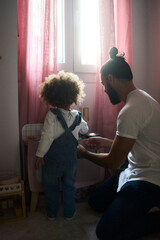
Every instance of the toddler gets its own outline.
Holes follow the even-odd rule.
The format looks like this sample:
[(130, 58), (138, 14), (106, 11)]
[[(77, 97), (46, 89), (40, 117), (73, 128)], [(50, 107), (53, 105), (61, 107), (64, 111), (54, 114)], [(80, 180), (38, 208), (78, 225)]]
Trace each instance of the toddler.
[(77, 157), (77, 149), (79, 133), (84, 134), (88, 132), (88, 125), (83, 119), (80, 112), (76, 110), (71, 110), (71, 106), (73, 103), (77, 104), (82, 102), (84, 98), (84, 83), (75, 74), (61, 71), (57, 74), (50, 75), (41, 85), (40, 95), (41, 99), (52, 107), (48, 112), (45, 119), (41, 137), (36, 154), (35, 168), (39, 170), (42, 163), (42, 183), (44, 191), (47, 215), (50, 220), (54, 220), (57, 215), (59, 207), (59, 197), (60, 185), (62, 188), (62, 193), (64, 216), (67, 219), (71, 219), (75, 212), (75, 197), (74, 193), (75, 189), (74, 185), (76, 177)]

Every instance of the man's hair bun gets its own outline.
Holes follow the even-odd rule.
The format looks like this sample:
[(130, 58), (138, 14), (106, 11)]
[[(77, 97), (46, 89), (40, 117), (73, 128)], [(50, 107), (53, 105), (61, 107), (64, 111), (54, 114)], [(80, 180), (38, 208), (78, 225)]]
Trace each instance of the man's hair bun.
[(118, 53), (118, 49), (116, 47), (112, 47), (109, 52), (110, 57), (111, 59), (115, 59), (115, 58)]

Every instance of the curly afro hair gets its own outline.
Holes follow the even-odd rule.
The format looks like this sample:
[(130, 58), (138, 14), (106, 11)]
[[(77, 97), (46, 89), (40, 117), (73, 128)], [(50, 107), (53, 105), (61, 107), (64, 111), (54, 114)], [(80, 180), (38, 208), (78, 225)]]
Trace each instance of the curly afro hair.
[(80, 80), (78, 76), (72, 73), (61, 71), (57, 74), (53, 74), (48, 76), (45, 80), (40, 86), (40, 98), (45, 102), (50, 105), (54, 107), (63, 108), (65, 108), (69, 106), (74, 103), (76, 104), (82, 102), (85, 96), (84, 89), (84, 81)]

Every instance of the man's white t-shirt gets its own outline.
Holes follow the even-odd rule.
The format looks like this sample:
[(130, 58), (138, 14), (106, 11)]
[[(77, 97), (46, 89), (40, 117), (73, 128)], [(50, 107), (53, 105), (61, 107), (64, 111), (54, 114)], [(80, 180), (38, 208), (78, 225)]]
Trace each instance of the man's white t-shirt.
[(117, 121), (117, 130), (116, 135), (124, 137), (133, 139), (137, 139), (132, 149), (128, 155), (128, 168), (121, 172), (119, 179), (119, 183), (117, 191), (119, 191), (124, 184), (128, 181), (138, 180), (142, 180), (147, 181), (160, 186), (160, 107), (159, 103), (148, 94), (140, 89), (136, 89), (128, 94), (125, 106), (121, 110), (118, 116)]

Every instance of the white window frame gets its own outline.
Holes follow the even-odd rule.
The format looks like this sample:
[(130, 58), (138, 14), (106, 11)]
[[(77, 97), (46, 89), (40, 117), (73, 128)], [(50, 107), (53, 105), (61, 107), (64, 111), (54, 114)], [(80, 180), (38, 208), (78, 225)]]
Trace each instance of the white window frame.
[(73, 70), (73, 28), (72, 30), (73, 22), (73, 18), (72, 13), (73, 15), (72, 6), (72, 0), (63, 0), (64, 2), (64, 17), (65, 27), (64, 25), (65, 30), (64, 43), (65, 59), (65, 63), (58, 63), (58, 71), (62, 70), (70, 72), (74, 71)]
[(58, 63), (58, 71), (62, 70), (67, 71), (69, 71), (77, 73), (96, 73), (97, 69), (97, 65), (86, 65), (81, 63), (80, 48), (79, 49), (80, 43), (80, 1), (78, 0), (64, 0), (64, 7), (65, 35), (65, 44), (64, 42), (65, 50), (65, 63)]

